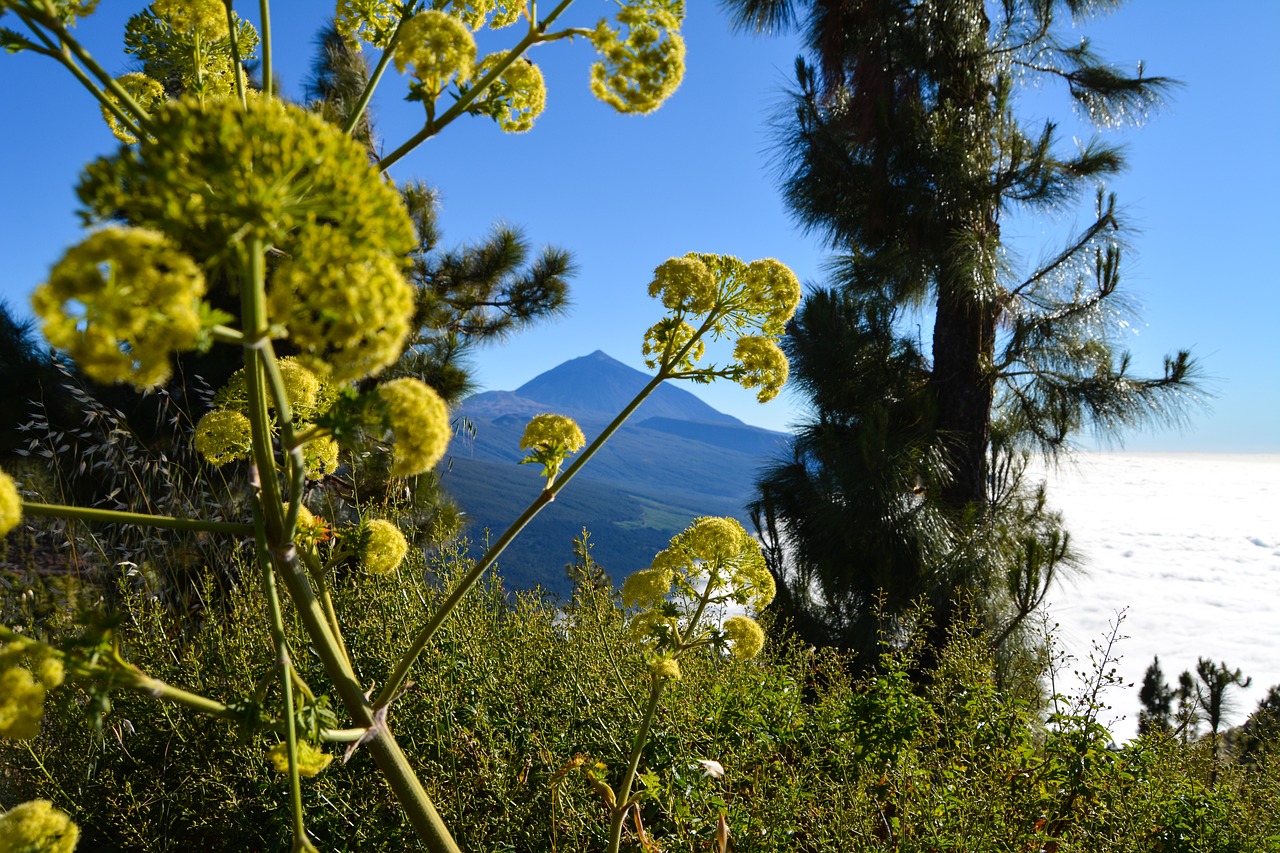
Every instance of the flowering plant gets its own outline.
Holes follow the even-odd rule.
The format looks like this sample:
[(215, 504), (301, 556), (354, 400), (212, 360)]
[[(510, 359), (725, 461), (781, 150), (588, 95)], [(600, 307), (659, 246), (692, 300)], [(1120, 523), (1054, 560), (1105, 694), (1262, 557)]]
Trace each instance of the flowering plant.
[[(682, 4), (676, 0), (630, 0), (594, 28), (552, 28), (574, 0), (562, 0), (540, 17), (533, 2), (497, 0), (439, 3), (345, 0), (337, 4), (337, 31), (383, 52), (360, 98), (339, 124), (282, 100), (274, 93), (269, 3), (260, 2), (261, 32), (220, 0), (158, 1), (129, 21), (125, 43), (142, 68), (116, 79), (104, 71), (74, 36), (71, 25), (94, 10), (95, 0), (0, 0), (0, 14), (12, 13), (28, 32), (2, 31), (6, 49), (34, 51), (60, 62), (93, 94), (123, 147), (87, 166), (77, 191), (94, 231), (65, 254), (32, 298), (45, 335), (97, 381), (149, 388), (167, 381), (175, 357), (216, 346), (236, 347), (244, 361), (193, 431), (194, 448), (213, 467), (240, 463), (252, 498), (249, 517), (225, 522), (28, 502), (12, 478), (0, 471), (0, 535), (29, 515), (179, 529), (252, 541), (274, 648), (279, 704), (199, 696), (148, 675), (126, 661), (106, 632), (96, 642), (54, 647), (0, 626), (0, 736), (23, 739), (38, 733), (46, 694), (69, 679), (139, 692), (237, 722), (277, 739), (265, 755), (288, 778), (294, 850), (310, 850), (300, 779), (322, 772), (332, 759), (326, 743), (368, 750), (429, 850), (458, 849), (392, 730), (389, 711), (437, 629), (513, 538), (564, 487), (654, 389), (665, 380), (731, 378), (769, 399), (785, 381), (786, 365), (774, 340), (800, 295), (795, 277), (779, 263), (694, 254), (661, 264), (649, 289), (671, 312), (646, 335), (643, 352), (657, 375), (590, 444), (571, 419), (549, 413), (533, 419), (521, 445), (547, 476), (542, 492), (444, 599), (373, 691), (361, 685), (325, 580), (337, 566), (354, 563), (376, 577), (393, 577), (410, 547), (393, 521), (368, 517), (346, 527), (315, 516), (304, 502), (308, 480), (335, 471), (351, 434), (364, 429), (391, 444), (391, 476), (408, 478), (430, 471), (445, 454), (450, 436), (449, 410), (436, 390), (416, 378), (378, 379), (403, 354), (415, 321), (415, 292), (405, 273), (420, 234), (385, 169), (463, 114), (489, 115), (506, 131), (528, 131), (546, 101), (542, 76), (524, 57), (531, 46), (581, 36), (602, 54), (592, 73), (592, 90), (620, 111), (649, 112), (676, 89), (683, 71)], [(700, 603), (690, 619), (667, 614), (666, 591), (653, 582), (630, 598), (656, 616), (636, 615), (637, 636), (652, 658), (653, 705), (681, 655), (705, 645), (748, 657), (761, 647), (759, 626), (742, 615), (705, 629), (705, 609), (731, 601), (761, 607), (773, 593), (757, 547), (735, 521), (702, 518), (648, 569)], [(412, 77), (408, 95), (426, 108), (423, 128), (375, 163), (354, 134), (389, 63)], [(36, 800), (0, 815), (0, 837), (70, 850), (77, 834), (66, 815)], [(313, 689), (298, 673), (284, 629), (285, 595), (324, 668), (348, 725), (341, 729), (326, 692)], [(473, 31), (525, 20), (528, 29), (511, 49), (478, 59)], [(737, 337), (733, 363), (699, 367), (705, 338)], [(260, 49), (262, 89), (252, 89), (244, 64)]]

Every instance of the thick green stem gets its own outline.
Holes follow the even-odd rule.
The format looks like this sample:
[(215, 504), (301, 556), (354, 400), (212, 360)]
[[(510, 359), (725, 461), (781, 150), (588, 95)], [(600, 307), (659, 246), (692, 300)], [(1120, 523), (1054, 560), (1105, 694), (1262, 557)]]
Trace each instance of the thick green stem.
[(629, 758), (628, 767), (612, 810), (608, 853), (616, 853), (620, 849), (622, 830), (627, 811), (630, 807), (631, 792), (636, 776), (641, 755), (649, 733), (665, 683), (665, 678), (651, 677), (651, 686), (649, 696), (640, 727), (637, 731)]
[(260, 18), (259, 27), (262, 50), (262, 94), (266, 97), (271, 98), (273, 91), (273, 57), (270, 19), (269, 0), (260, 0)]
[(238, 29), (236, 19), (231, 2), (225, 4), (236, 93), (242, 107), (247, 108), (247, 89), (238, 40)]
[(127, 524), (148, 527), (249, 536), (253, 534), (253, 524), (232, 522), (222, 522), (110, 510), (23, 501), (22, 512), (28, 515), (73, 519), (88, 522)]
[(353, 724), (364, 729), (369, 749), (405, 813), (431, 853), (460, 853), (459, 849), (387, 725), (385, 712), (375, 714), (340, 645), (329, 628), (328, 620), (302, 566), (295, 547), (284, 524), (285, 520), (270, 438), (270, 427), (261, 365), (268, 327), (265, 293), (265, 273), (262, 241), (255, 240), (249, 245), (245, 279), (241, 283), (242, 323), (246, 331), (245, 353), (249, 415), (253, 430), (253, 453), (262, 477), (262, 507), (267, 549), (276, 572), (288, 590), (304, 628)]

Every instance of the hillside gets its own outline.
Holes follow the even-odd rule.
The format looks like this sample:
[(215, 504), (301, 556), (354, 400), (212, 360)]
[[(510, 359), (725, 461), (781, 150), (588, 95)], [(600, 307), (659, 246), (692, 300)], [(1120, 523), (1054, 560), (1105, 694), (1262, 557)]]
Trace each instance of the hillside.
[[(499, 562), (506, 583), (513, 588), (541, 587), (561, 595), (569, 590), (564, 565), (572, 560), (571, 542), (584, 526), (592, 533), (593, 556), (619, 583), (628, 573), (646, 565), (671, 537), (699, 515), (733, 515), (748, 524), (744, 505), (751, 499), (757, 468), (785, 450), (788, 435), (753, 427), (719, 411), (674, 384), (659, 387), (565, 491), (530, 524)], [(457, 413), (474, 425), (475, 438), (456, 440), (442, 481), (467, 515), (469, 537), (483, 542), (486, 529), (496, 538), (537, 494), (540, 478), (536, 468), (517, 464), (523, 455), (518, 445), (529, 417), (546, 411), (574, 416), (591, 441), (651, 378), (599, 351), (558, 365), (512, 391), (488, 391), (466, 399)]]

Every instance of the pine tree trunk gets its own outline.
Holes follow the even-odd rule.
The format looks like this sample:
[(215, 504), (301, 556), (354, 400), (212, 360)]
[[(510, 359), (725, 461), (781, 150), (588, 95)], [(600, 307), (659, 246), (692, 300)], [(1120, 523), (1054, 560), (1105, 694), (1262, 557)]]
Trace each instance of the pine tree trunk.
[(987, 475), (987, 453), (990, 441), (990, 417), (993, 399), (993, 384), (990, 368), (994, 355), (994, 337), (998, 306), (981, 302), (969, 293), (943, 292), (938, 296), (933, 341), (933, 366), (931, 381), (935, 401), (937, 432), (950, 458), (951, 481), (943, 491), (943, 499), (957, 509), (984, 500)]

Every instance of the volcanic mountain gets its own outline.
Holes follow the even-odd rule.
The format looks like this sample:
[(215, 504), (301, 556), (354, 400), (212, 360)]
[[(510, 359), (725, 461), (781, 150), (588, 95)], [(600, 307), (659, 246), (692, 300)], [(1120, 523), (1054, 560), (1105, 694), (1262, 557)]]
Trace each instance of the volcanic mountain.
[[(751, 498), (757, 469), (786, 451), (789, 435), (754, 427), (717, 410), (671, 382), (658, 387), (564, 491), (532, 521), (499, 560), (499, 570), (508, 588), (530, 588), (536, 585), (554, 593), (567, 594), (570, 584), (564, 567), (573, 560), (572, 541), (585, 528), (591, 533), (592, 556), (617, 582), (644, 565), (693, 519), (703, 515), (735, 516), (748, 525), (745, 507)], [(470, 422), (475, 437), (455, 439), (442, 481), (468, 518), (467, 534), (474, 543), (498, 537), (538, 494), (542, 481), (540, 465), (518, 465), (524, 454), (518, 446), (526, 424), (532, 416), (549, 411), (574, 417), (590, 442), (651, 378), (599, 351), (561, 364), (512, 391), (489, 391), (467, 398), (455, 414)]]

